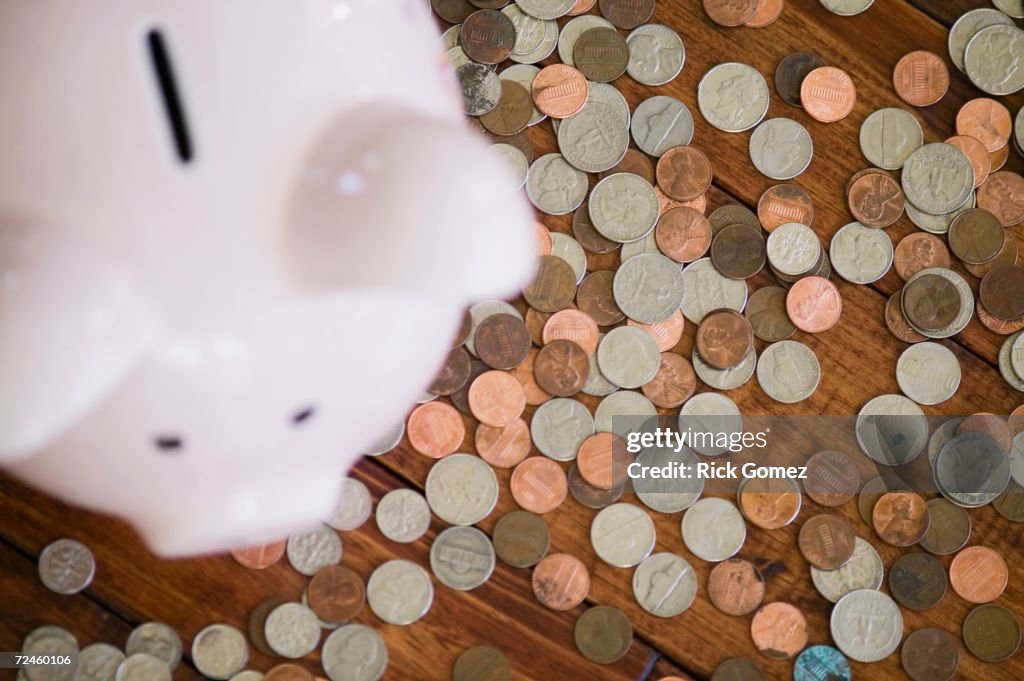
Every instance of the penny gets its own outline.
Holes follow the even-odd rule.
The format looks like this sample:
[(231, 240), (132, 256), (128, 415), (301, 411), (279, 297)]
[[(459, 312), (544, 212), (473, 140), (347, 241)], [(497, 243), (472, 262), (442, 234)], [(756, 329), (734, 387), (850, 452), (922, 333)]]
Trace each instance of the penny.
[(573, 341), (564, 339), (556, 339), (544, 346), (537, 355), (534, 370), (537, 384), (545, 393), (555, 396), (566, 397), (576, 394), (583, 388), (589, 375), (590, 363), (587, 351)]
[(678, 309), (664, 320), (650, 324), (645, 324), (631, 319), (627, 319), (627, 325), (644, 330), (653, 338), (660, 352), (666, 352), (673, 349), (681, 340), (685, 325), (685, 319)]
[(633, 631), (628, 619), (622, 612), (609, 606), (595, 606), (590, 608), (577, 620), (574, 633), (575, 643), (581, 654), (589, 660), (601, 664), (611, 664), (621, 659), (627, 654), (633, 639)]
[[(848, 657), (861, 662), (876, 662), (884, 659), (898, 648), (903, 632), (903, 619), (895, 602), (886, 594), (873, 590), (857, 590), (847, 594), (835, 604), (830, 619), (830, 630), (838, 648)], [(873, 625), (869, 628), (864, 626), (864, 622), (870, 620)]]
[[(732, 658), (724, 661), (716, 667), (711, 677), (711, 681), (765, 681), (767, 677), (755, 661), (744, 658)], [(663, 679), (659, 681), (675, 681), (671, 679)]]
[(588, 81), (603, 83), (609, 83), (625, 73), (629, 60), (629, 49), (625, 40), (615, 28), (598, 27), (589, 29), (580, 35), (575, 44), (573, 51), (573, 60), (575, 67), (581, 71)]
[(764, 287), (755, 291), (751, 296), (744, 312), (751, 324), (752, 330), (756, 337), (767, 342), (775, 342), (788, 339), (795, 333), (796, 328), (790, 320), (786, 308), (787, 291), (780, 287)]
[(691, 200), (705, 193), (712, 182), (713, 173), (710, 161), (704, 153), (694, 147), (686, 146), (678, 146), (667, 150), (659, 159), (656, 166), (656, 177), (658, 186), (671, 198), (682, 201)]
[(894, 259), (894, 250), (891, 238), (883, 230), (866, 226), (858, 221), (844, 226), (834, 235), (829, 248), (829, 252), (833, 267), (838, 274), (851, 283), (868, 284), (879, 280), (890, 270)]
[(830, 602), (835, 603), (848, 593), (861, 589), (877, 590), (881, 588), (884, 578), (884, 568), (880, 555), (870, 543), (856, 536), (854, 552), (849, 561), (837, 570), (822, 570), (814, 566), (810, 567), (812, 582), (819, 593)]
[(941, 239), (931, 234), (925, 233), (913, 233), (903, 238), (896, 246), (893, 264), (898, 275), (905, 281), (924, 269), (936, 267), (949, 268), (951, 263), (949, 251)]
[(981, 208), (961, 212), (951, 223), (948, 235), (949, 246), (954, 255), (969, 264), (982, 264), (995, 258), (1001, 250), (1006, 237), (1003, 227), (992, 213)]
[(306, 669), (299, 665), (291, 663), (282, 663), (274, 666), (267, 670), (262, 677), (263, 681), (315, 681), (314, 676)]
[(438, 16), (445, 21), (452, 24), (460, 24), (469, 16), (474, 12), (474, 7), (465, 0), (430, 0), (431, 7)]
[(420, 405), (409, 416), (407, 430), (411, 446), (419, 453), (432, 458), (441, 458), (458, 450), (465, 436), (465, 428), (461, 416), (453, 407), (442, 402), (435, 401)]
[(926, 553), (911, 553), (902, 556), (893, 563), (889, 576), (889, 587), (894, 599), (901, 605), (911, 610), (927, 610), (939, 604), (946, 594), (948, 582), (945, 569), (939, 561)]
[(599, 0), (599, 7), (602, 15), (618, 28), (623, 29), (633, 29), (647, 22), (653, 14), (655, 7), (655, 0)]
[(609, 490), (603, 490), (587, 483), (580, 474), (577, 466), (573, 464), (568, 474), (569, 490), (574, 499), (585, 507), (597, 510), (605, 508), (617, 502), (625, 491), (625, 485)]
[[(478, 120), (486, 130), (497, 136), (511, 136), (523, 131), (528, 125), (535, 109), (530, 93), (525, 87), (518, 83), (507, 79), (501, 79), (502, 90), (501, 95), (495, 108), (480, 116)], [(518, 175), (521, 179), (519, 187), (525, 182), (527, 171), (525, 166)], [(528, 165), (527, 157), (522, 154), (521, 164)], [(495, 12), (500, 16), (504, 16), (499, 12)]]
[(985, 275), (979, 287), (979, 298), (983, 306), (995, 317), (1008, 321), (1014, 321), (1024, 318), (1024, 266), (1007, 264), (995, 268)]
[(741, 513), (732, 502), (721, 498), (706, 498), (698, 501), (684, 512), (682, 522), (682, 532), (684, 544), (693, 555), (709, 562), (719, 562), (729, 559), (739, 551), (746, 539), (746, 527)]
[(576, 400), (564, 398), (556, 398), (545, 403), (536, 410), (531, 421), (531, 434), (537, 448), (546, 456), (557, 461), (570, 461), (574, 459), (579, 446), (585, 438), (594, 433), (594, 421), (589, 410), (581, 403)]
[(989, 152), (995, 152), (1006, 146), (1013, 130), (1013, 122), (1009, 112), (1003, 104), (992, 99), (986, 98), (977, 98), (969, 101), (961, 107), (956, 117), (956, 131), (958, 135), (966, 135), (979, 139)]
[(929, 274), (927, 269), (913, 278), (903, 289), (901, 307), (908, 321), (917, 329), (928, 331), (938, 331), (953, 323), (959, 313), (962, 302), (961, 297), (955, 285), (945, 278), (936, 274)]
[(701, 113), (712, 126), (727, 132), (740, 132), (753, 128), (763, 119), (768, 110), (770, 95), (766, 82), (757, 70), (746, 64), (735, 62), (726, 62), (713, 67), (702, 77), (698, 85), (698, 103)]
[(724, 228), (732, 224), (744, 224), (754, 228), (762, 227), (757, 215), (745, 206), (737, 204), (725, 204), (715, 209), (708, 218), (712, 228), (712, 235), (716, 234)]
[(463, 651), (456, 660), (452, 672), (452, 681), (510, 681), (512, 677), (510, 667), (507, 658), (500, 650), (487, 646), (477, 646)]
[(1000, 266), (1010, 264), (1017, 264), (1018, 260), (1019, 252), (1017, 241), (1012, 235), (1007, 234), (1003, 241), (1003, 245), (996, 257), (986, 263), (979, 265), (975, 265), (964, 263), (964, 266), (967, 271), (979, 279), (983, 279), (990, 271)]
[(697, 577), (691, 565), (683, 558), (671, 553), (658, 553), (650, 556), (637, 567), (633, 574), (632, 587), (635, 600), (646, 611), (658, 617), (675, 617), (688, 609), (697, 596)]
[(908, 489), (906, 483), (896, 476), (880, 476), (868, 480), (861, 489), (858, 501), (858, 511), (863, 521), (870, 526), (872, 522), (872, 516), (874, 507), (882, 496), (889, 491), (903, 490)]
[(659, 250), (664, 254), (677, 262), (684, 263), (693, 261), (702, 257), (711, 246), (712, 234), (709, 221), (701, 212), (687, 207), (680, 207), (666, 211), (659, 219), (654, 233)]
[(955, 592), (968, 602), (978, 604), (991, 602), (1000, 596), (1005, 589), (1008, 581), (1008, 570), (1005, 562), (1001, 555), (991, 548), (980, 546), (971, 546), (958, 552), (950, 565), (950, 582)]
[(362, 609), (365, 603), (365, 587), (361, 578), (352, 569), (339, 565), (323, 567), (315, 574), (306, 587), (306, 597), (310, 608), (320, 620), (334, 624), (347, 622), (353, 619)]
[(570, 265), (562, 258), (555, 256), (542, 256), (539, 260), (538, 271), (530, 285), (523, 292), (524, 297), (530, 306), (542, 312), (556, 312), (566, 307), (571, 303), (576, 292), (576, 277)]
[(740, 0), (736, 2), (730, 2), (726, 0), (703, 0), (703, 8), (710, 19), (718, 25), (726, 27), (733, 27), (742, 25), (753, 19), (758, 6), (757, 0)]
[(694, 126), (691, 112), (687, 106), (676, 98), (665, 96), (655, 96), (644, 100), (637, 106), (630, 124), (630, 133), (641, 151), (658, 158), (671, 148), (689, 144), (693, 136)]
[(394, 559), (382, 564), (374, 570), (367, 583), (367, 598), (369, 606), (375, 615), (388, 624), (403, 626), (412, 624), (422, 618), (429, 610), (433, 602), (434, 594), (433, 586), (429, 575), (423, 568), (408, 560)]
[(766, 231), (771, 232), (781, 225), (790, 222), (808, 225), (812, 224), (814, 212), (811, 196), (803, 189), (793, 184), (781, 184), (771, 187), (762, 194), (757, 207), (757, 217)]
[(584, 249), (593, 253), (607, 253), (613, 251), (621, 245), (601, 235), (594, 226), (590, 218), (588, 205), (584, 204), (578, 208), (574, 214), (572, 225), (573, 235)]
[(991, 157), (989, 152), (979, 140), (969, 136), (958, 135), (947, 139), (945, 143), (960, 149), (968, 158), (971, 162), (975, 176), (974, 185), (976, 189), (984, 184), (993, 170)]
[(1024, 522), (1024, 488), (1013, 481), (1007, 488), (996, 500), (992, 502), (993, 506), (1000, 515), (1014, 523), (1019, 523)]
[(800, 551), (812, 566), (825, 570), (838, 569), (852, 557), (854, 549), (854, 535), (849, 523), (839, 516), (822, 514), (813, 517), (804, 523), (800, 530), (798, 541)]
[[(521, 415), (525, 407), (525, 393), (521, 384), (509, 373), (502, 371), (488, 371), (476, 378), (471, 385), (468, 394), (469, 405), (474, 417), (481, 422), (496, 427), (507, 426)], [(538, 353), (538, 362), (542, 358)]]
[(627, 463), (624, 444), (618, 436), (608, 432), (599, 432), (589, 437), (581, 443), (577, 453), (577, 467), (580, 474), (587, 483), (599, 489), (608, 490), (620, 487), (626, 482), (626, 467)]
[(696, 388), (697, 378), (691, 363), (681, 356), (670, 352), (662, 352), (659, 369), (654, 378), (642, 387), (642, 393), (657, 406), (664, 408), (674, 408), (680, 406), (694, 394)]
[(494, 549), (497, 557), (510, 566), (520, 568), (529, 568), (540, 562), (547, 554), (550, 544), (550, 537), (547, 525), (540, 516), (526, 511), (512, 511), (501, 517), (494, 527), (493, 536)]
[(884, 173), (869, 173), (854, 181), (849, 190), (848, 201), (851, 212), (858, 221), (867, 226), (879, 228), (888, 227), (897, 221), (904, 211), (904, 197), (899, 185), (893, 178)]
[(620, 162), (612, 168), (599, 174), (599, 179), (603, 179), (608, 176), (619, 173), (631, 173), (640, 176), (650, 184), (654, 184), (655, 180), (655, 171), (654, 164), (647, 155), (637, 149), (629, 148)]
[(732, 310), (721, 310), (708, 314), (701, 323), (696, 336), (696, 347), (704, 361), (715, 368), (726, 369), (737, 366), (749, 352), (753, 345), (754, 338), (750, 322), (742, 315)]
[(742, 280), (751, 278), (763, 269), (766, 259), (766, 247), (765, 240), (760, 230), (741, 224), (736, 224), (722, 228), (715, 237), (711, 249), (711, 259), (716, 268), (725, 276), (731, 279)]
[(437, 517), (452, 525), (474, 525), (490, 515), (496, 505), (499, 492), (497, 480), (493, 469), (478, 457), (467, 454), (455, 454), (435, 463), (428, 473), (424, 487), (426, 499), (430, 508)]
[(433, 394), (439, 396), (446, 396), (455, 393), (468, 381), (471, 363), (471, 358), (467, 350), (461, 345), (450, 351), (444, 365), (435, 377), (434, 381), (428, 389)]
[(568, 485), (565, 473), (561, 467), (554, 461), (545, 457), (529, 457), (514, 469), (510, 482), (512, 495), (517, 504), (525, 510), (541, 515), (557, 509), (565, 499), (568, 492)]
[(920, 541), (920, 546), (931, 553), (938, 555), (948, 555), (958, 551), (968, 542), (971, 532), (971, 519), (967, 511), (943, 498), (936, 498), (928, 501), (928, 511), (930, 518), (929, 529)]
[[(529, 105), (530, 116), (527, 121), (527, 126), (533, 126), (546, 119), (546, 115), (537, 110), (532, 101), (532, 90), (533, 82), (540, 69), (534, 65), (526, 64), (514, 64), (500, 71), (499, 76), (504, 88), (504, 82), (513, 82), (519, 85), (525, 92)], [(524, 150), (521, 143), (509, 144), (520, 151), (528, 164), (533, 161), (532, 142), (527, 138), (525, 143), (530, 145), (530, 149)], [(538, 45), (543, 36), (542, 31), (536, 31)], [(506, 137), (523, 136), (523, 130)], [(521, 33), (517, 31), (517, 39)], [(513, 25), (517, 21), (513, 19)], [(508, 7), (515, 7), (513, 4)]]
[(815, 54), (807, 52), (796, 52), (788, 55), (781, 60), (776, 68), (774, 79), (776, 89), (780, 97), (788, 104), (795, 106), (801, 106), (801, 99), (800, 92), (803, 81), (809, 73), (820, 67), (825, 66), (825, 62)]
[(788, 603), (774, 602), (765, 605), (758, 610), (751, 622), (751, 635), (755, 645), (765, 656), (776, 660), (789, 659), (797, 655), (807, 644), (808, 637), (807, 624), (803, 614), (798, 608)]
[(566, 309), (556, 313), (549, 318), (543, 327), (542, 338), (545, 346), (560, 340), (571, 341), (589, 355), (593, 354), (597, 348), (599, 332), (597, 325), (593, 319), (585, 313), (578, 310)]
[(550, 609), (560, 611), (570, 610), (581, 604), (589, 593), (591, 580), (586, 566), (577, 558), (569, 554), (560, 553), (547, 556), (536, 565), (532, 575), (532, 588), (539, 602)]
[(644, 561), (650, 554), (656, 542), (656, 533), (654, 523), (643, 508), (629, 503), (615, 503), (601, 510), (593, 519), (590, 530), (591, 543), (597, 556), (610, 565), (624, 568), (633, 567)]
[(375, 518), (379, 530), (389, 540), (400, 543), (412, 543), (424, 535), (429, 528), (430, 522), (430, 509), (425, 498), (416, 491), (408, 489), (396, 489), (390, 491), (381, 498), (377, 506)]
[(1021, 626), (1015, 615), (1004, 607), (992, 604), (978, 606), (970, 611), (964, 621), (963, 630), (964, 641), (969, 651), (984, 662), (1000, 662), (1008, 659), (1016, 653), (1021, 641)]
[(430, 551), (430, 565), (433, 573), (439, 582), (452, 589), (459, 591), (468, 591), (477, 588), (489, 580), (495, 566), (495, 553), (489, 537), (475, 527), (451, 527), (443, 531), (435, 538)]
[(971, 191), (964, 203), (952, 212), (940, 215), (925, 213), (909, 202), (904, 206), (907, 214), (913, 224), (923, 230), (934, 234), (941, 235), (947, 233), (949, 224), (958, 213), (975, 206), (975, 193)]
[(913, 681), (950, 681), (956, 673), (959, 662), (959, 653), (956, 640), (944, 630), (929, 627), (914, 631), (904, 641), (901, 652), (901, 663), (908, 677)]
[(275, 652), (270, 648), (266, 639), (265, 628), (266, 619), (273, 610), (286, 602), (284, 599), (273, 597), (260, 602), (250, 613), (247, 626), (248, 637), (254, 647), (265, 655), (276, 656)]
[(898, 339), (906, 343), (918, 343), (926, 340), (926, 337), (917, 332), (912, 328), (904, 315), (900, 298), (900, 293), (894, 293), (888, 300), (885, 307), (884, 316), (886, 325), (890, 332)]
[(801, 85), (800, 95), (802, 105), (809, 115), (816, 120), (826, 123), (834, 122), (846, 117), (852, 111), (856, 98), (856, 91), (852, 80), (848, 74), (837, 68), (829, 66), (822, 66), (808, 73)]
[(690, 201), (677, 201), (666, 196), (662, 190), (656, 186), (655, 191), (659, 201), (659, 214), (661, 215), (674, 208), (685, 207), (692, 208), (704, 215), (707, 207), (707, 194), (703, 194)]
[(744, 23), (745, 26), (752, 28), (761, 28), (766, 27), (772, 24), (780, 18), (784, 7), (784, 0), (758, 0), (754, 15)]
[[(530, 336), (523, 321), (515, 315), (501, 313), (489, 316), (478, 325), (474, 337), (474, 347), (479, 358), (494, 369), (512, 369), (523, 361), (531, 346)], [(466, 373), (468, 378), (468, 356), (466, 362)]]
[(541, 69), (534, 81), (532, 94), (536, 108), (552, 118), (561, 119), (570, 117), (582, 109), (587, 100), (588, 88), (587, 79), (579, 70), (564, 64), (554, 64)]
[(761, 573), (751, 562), (738, 558), (733, 558), (716, 564), (709, 574), (707, 585), (709, 599), (716, 608), (727, 615), (744, 616), (756, 610), (762, 603), (765, 592), (765, 582)]
[(893, 73), (893, 81), (897, 94), (910, 105), (920, 107), (929, 106), (938, 102), (945, 94), (949, 86), (949, 72), (941, 58), (928, 51), (918, 50), (907, 54), (898, 61)]
[(981, 433), (990, 437), (995, 440), (1003, 451), (1010, 452), (1013, 445), (1013, 439), (1007, 423), (1003, 418), (992, 414), (978, 413), (967, 417), (960, 424), (957, 434), (970, 433)]
[(857, 466), (850, 457), (839, 451), (821, 451), (807, 460), (806, 477), (802, 487), (811, 499), (820, 505), (831, 507), (841, 506), (854, 497), (860, 489), (860, 476)]
[(576, 302), (581, 312), (589, 317), (599, 326), (610, 326), (622, 321), (625, 315), (619, 308), (614, 299), (613, 286), (615, 274), (614, 270), (599, 270), (589, 273), (580, 284), (576, 297)]
[(1004, 167), (1009, 158), (1010, 147), (1008, 145), (997, 151), (989, 153), (990, 163), (990, 173), (1000, 170)]
[(881, 539), (892, 546), (904, 547), (916, 544), (926, 533), (930, 523), (927, 504), (918, 494), (907, 492), (887, 492), (877, 501), (872, 512), (872, 525)]
[(667, 84), (676, 78), (682, 70), (685, 59), (685, 50), (683, 42), (676, 31), (669, 27), (661, 24), (645, 24), (638, 27), (629, 33), (626, 40), (629, 48), (629, 62), (627, 71), (634, 80), (649, 86), (658, 86)]
[(796, 327), (809, 333), (821, 333), (830, 329), (838, 322), (842, 311), (842, 298), (834, 284), (822, 277), (810, 276), (802, 279), (795, 283), (787, 294), (787, 311), (791, 320)]
[(502, 13), (493, 9), (483, 9), (473, 13), (462, 22), (459, 43), (471, 59), (481, 64), (498, 64), (508, 58), (512, 53), (516, 37), (515, 27), (510, 19)]
[(477, 426), (475, 433), (475, 444), (477, 452), (481, 458), (491, 465), (498, 468), (511, 468), (515, 466), (528, 456), (531, 444), (529, 427), (526, 422), (520, 418), (503, 427), (488, 426), (482, 423)]
[(38, 561), (38, 573), (43, 584), (52, 592), (63, 595), (72, 595), (80, 592), (90, 585), (95, 575), (96, 566), (94, 556), (87, 546), (77, 541), (65, 538), (53, 542), (46, 546), (40, 554)]

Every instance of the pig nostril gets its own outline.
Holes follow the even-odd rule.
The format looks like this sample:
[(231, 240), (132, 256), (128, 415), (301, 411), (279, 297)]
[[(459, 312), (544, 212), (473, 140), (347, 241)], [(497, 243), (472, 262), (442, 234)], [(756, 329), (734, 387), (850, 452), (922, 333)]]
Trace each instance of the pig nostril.
[(158, 436), (154, 438), (154, 445), (160, 450), (167, 453), (171, 453), (179, 451), (183, 448), (184, 444), (182, 438), (175, 436)]
[(308, 406), (294, 413), (291, 418), (293, 425), (299, 425), (309, 420), (315, 414), (315, 408), (312, 406)]

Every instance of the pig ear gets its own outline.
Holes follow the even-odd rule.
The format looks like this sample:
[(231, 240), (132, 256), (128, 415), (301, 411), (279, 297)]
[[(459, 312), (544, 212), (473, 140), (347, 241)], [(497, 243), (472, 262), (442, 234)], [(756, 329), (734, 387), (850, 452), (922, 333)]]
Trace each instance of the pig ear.
[(131, 277), (119, 266), (55, 229), (0, 223), (0, 463), (20, 459), (47, 445), (91, 411), (138, 363), (143, 354), (157, 339), (157, 325)]

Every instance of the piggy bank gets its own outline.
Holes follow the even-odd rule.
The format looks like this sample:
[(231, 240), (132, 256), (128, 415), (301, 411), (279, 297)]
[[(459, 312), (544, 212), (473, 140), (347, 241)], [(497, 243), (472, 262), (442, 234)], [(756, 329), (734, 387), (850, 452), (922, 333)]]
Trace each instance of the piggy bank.
[(500, 158), (463, 121), (461, 98), (427, 5), (420, 0), (292, 0), (281, 2), (174, 0), (33, 0), (0, 7), (0, 290), (0, 463), (16, 477), (75, 504), (122, 517), (134, 525), (155, 552), (165, 555), (195, 554), (266, 541), (330, 516), (342, 476), (365, 448), (400, 420), (448, 353), (468, 302), (513, 294), (531, 275), (534, 233), (528, 208)]

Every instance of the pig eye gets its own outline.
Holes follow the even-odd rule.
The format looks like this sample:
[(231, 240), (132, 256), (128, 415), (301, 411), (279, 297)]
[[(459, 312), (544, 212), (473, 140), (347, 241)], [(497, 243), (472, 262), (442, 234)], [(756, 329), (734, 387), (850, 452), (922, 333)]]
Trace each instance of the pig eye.
[(175, 72), (170, 50), (162, 33), (158, 30), (150, 30), (146, 37), (147, 49), (151, 67), (157, 85), (175, 150), (179, 161), (184, 164), (191, 162), (194, 156), (194, 147), (190, 131), (184, 102)]
[(311, 405), (294, 412), (291, 418), (292, 423), (297, 426), (306, 422), (314, 416), (315, 412), (315, 407)]
[(154, 444), (156, 448), (166, 453), (174, 453), (180, 451), (184, 446), (184, 442), (182, 438), (174, 435), (161, 435), (154, 438)]

